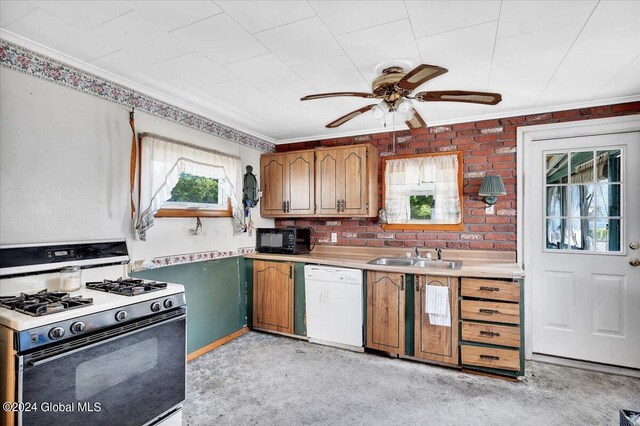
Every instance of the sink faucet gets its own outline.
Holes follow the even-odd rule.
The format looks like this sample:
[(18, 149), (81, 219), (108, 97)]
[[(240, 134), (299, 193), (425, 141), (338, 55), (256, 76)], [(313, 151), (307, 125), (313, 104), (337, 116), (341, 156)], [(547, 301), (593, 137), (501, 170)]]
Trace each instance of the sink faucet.
[(414, 250), (416, 257), (420, 257), (420, 255), (418, 247), (416, 247), (418, 246), (414, 247)]
[(438, 248), (435, 248), (436, 252), (437, 252), (437, 256), (438, 260), (442, 260), (442, 249)]

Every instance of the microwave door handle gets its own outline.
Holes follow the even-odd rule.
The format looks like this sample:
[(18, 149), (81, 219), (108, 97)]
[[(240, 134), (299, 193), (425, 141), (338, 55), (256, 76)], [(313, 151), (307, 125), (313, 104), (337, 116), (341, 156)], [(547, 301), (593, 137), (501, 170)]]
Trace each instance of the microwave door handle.
[[(30, 367), (35, 367), (49, 363), (49, 362), (54, 361), (87, 349), (108, 343), (115, 341), (124, 337), (128, 337), (139, 332), (148, 330), (159, 326), (168, 324), (177, 321), (186, 319), (186, 314), (185, 314), (147, 326), (131, 331), (126, 332), (116, 336), (87, 345), (65, 352), (42, 359), (35, 361), (27, 361), (26, 365)], [(23, 358), (24, 356), (19, 357)]]

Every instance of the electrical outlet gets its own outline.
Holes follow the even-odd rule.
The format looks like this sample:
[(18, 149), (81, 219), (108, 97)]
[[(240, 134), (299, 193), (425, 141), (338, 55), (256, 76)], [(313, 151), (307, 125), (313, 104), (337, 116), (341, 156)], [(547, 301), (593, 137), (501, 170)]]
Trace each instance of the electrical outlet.
[(331, 234), (331, 242), (333, 243), (337, 243), (337, 233), (333, 232)]
[(488, 215), (494, 215), (495, 213), (495, 206), (493, 205), (487, 205), (485, 208), (485, 214)]

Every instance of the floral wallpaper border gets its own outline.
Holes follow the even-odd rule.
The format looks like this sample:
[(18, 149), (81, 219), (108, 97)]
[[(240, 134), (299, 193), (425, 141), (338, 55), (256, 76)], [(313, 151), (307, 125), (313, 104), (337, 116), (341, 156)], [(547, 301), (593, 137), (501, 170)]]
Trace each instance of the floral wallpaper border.
[(135, 108), (153, 115), (221, 137), (234, 142), (265, 152), (271, 152), (275, 150), (275, 145), (270, 142), (229, 127), (207, 118), (187, 111), (157, 99), (72, 66), (0, 38), (0, 65), (15, 70), (116, 103), (131, 108)]
[(217, 250), (211, 251), (169, 256), (159, 257), (154, 258), (151, 262), (157, 267), (162, 267), (180, 264), (190, 263), (223, 258), (239, 256), (255, 253), (255, 248), (240, 248), (237, 250), (231, 250), (223, 251)]

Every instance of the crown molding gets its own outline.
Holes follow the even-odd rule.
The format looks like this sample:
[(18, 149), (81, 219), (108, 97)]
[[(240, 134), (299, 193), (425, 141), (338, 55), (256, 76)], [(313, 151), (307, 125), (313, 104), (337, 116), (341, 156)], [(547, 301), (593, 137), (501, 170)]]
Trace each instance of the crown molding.
[[(544, 107), (530, 108), (526, 109), (500, 112), (492, 114), (472, 116), (453, 119), (428, 121), (428, 127), (443, 126), (471, 122), (514, 117), (547, 113), (600, 106), (627, 103), (640, 101), (640, 94), (628, 96), (581, 102)], [(274, 141), (276, 145), (338, 138), (349, 137), (372, 134), (389, 133), (393, 131), (389, 128), (371, 128), (361, 130), (338, 133), (317, 134), (312, 136), (307, 136), (300, 138), (292, 138)], [(405, 131), (410, 129), (405, 125), (395, 127), (395, 131)]]
[(211, 113), (184, 103), (178, 99), (171, 97), (82, 61), (17, 35), (4, 29), (0, 29), (0, 66), (15, 70), (119, 104), (129, 108), (134, 108), (162, 118), (206, 132), (243, 145), (267, 152), (274, 151), (274, 139), (210, 117)]

